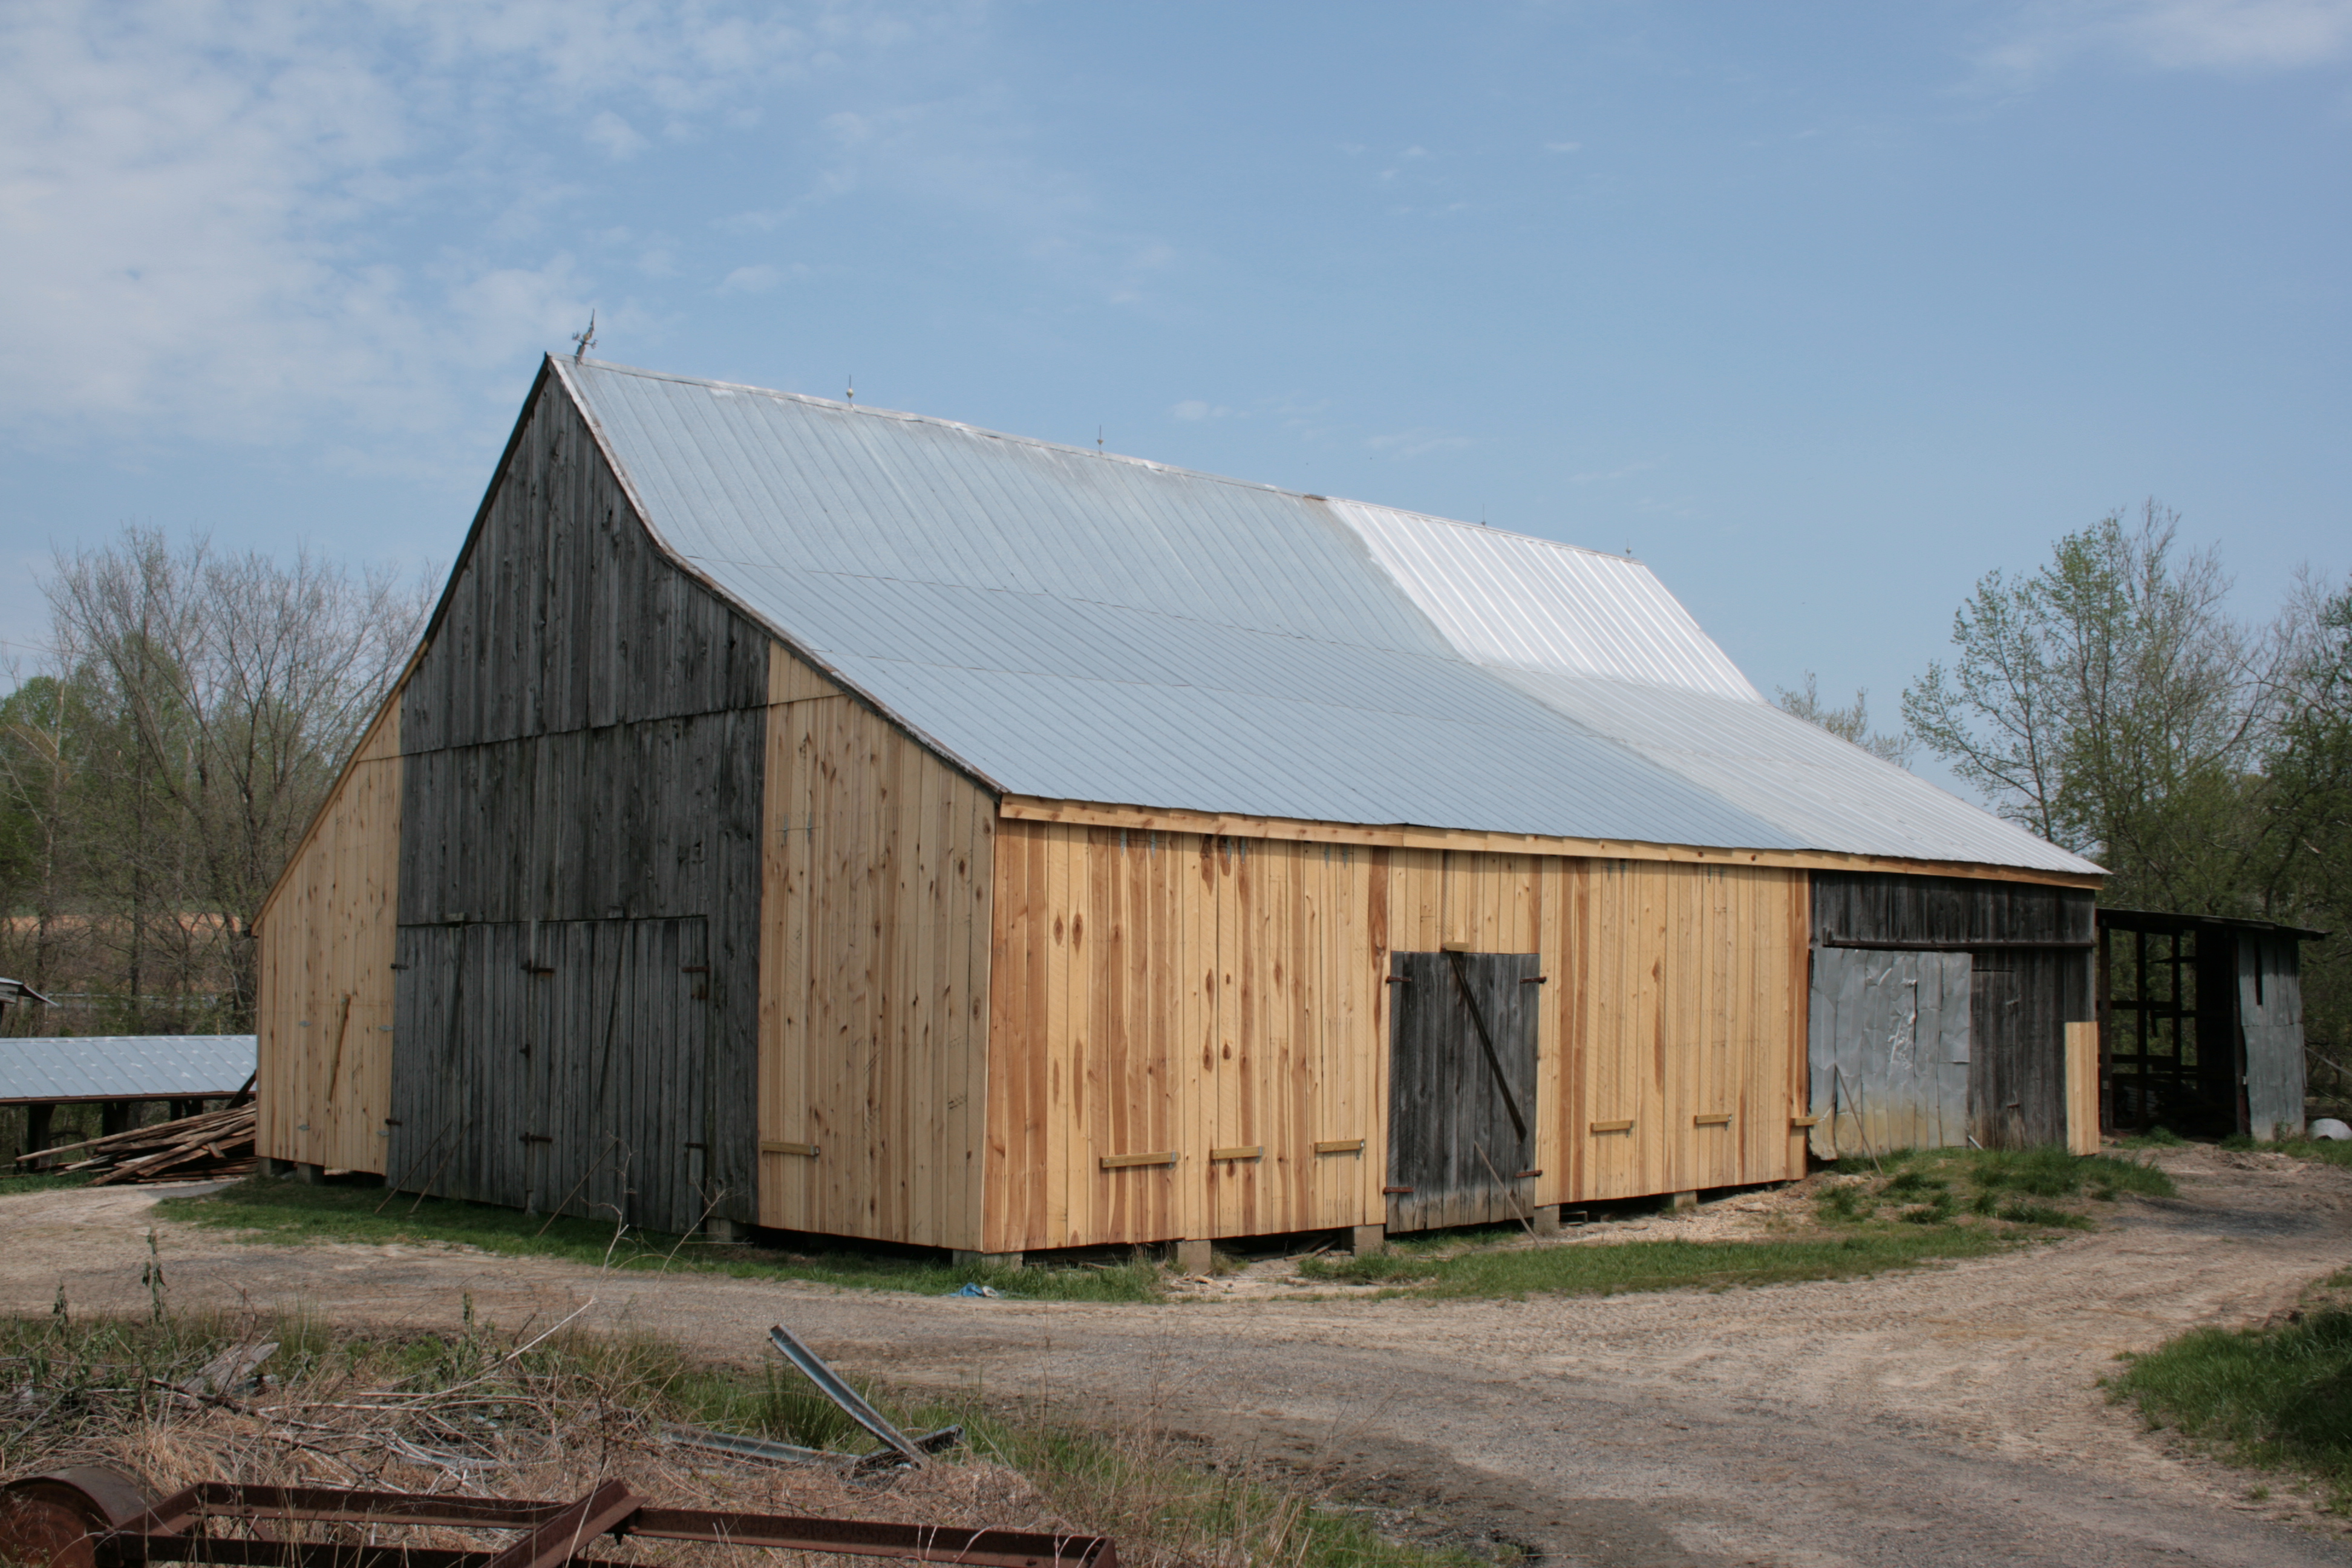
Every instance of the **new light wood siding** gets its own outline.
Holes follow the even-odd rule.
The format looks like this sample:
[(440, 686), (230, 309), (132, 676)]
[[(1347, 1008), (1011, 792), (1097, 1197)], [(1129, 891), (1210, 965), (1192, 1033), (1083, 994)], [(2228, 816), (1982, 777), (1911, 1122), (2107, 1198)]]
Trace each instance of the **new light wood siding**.
[(257, 1152), (266, 1157), (371, 1172), (384, 1170), (383, 1121), (389, 1102), (402, 765), (397, 696), (362, 741), (327, 805), (277, 885), (258, 923)]
[[(1801, 1108), (1808, 899), (1802, 870), (1410, 849), (1012, 820), (998, 823), (983, 1247), (992, 1251), (1284, 1232), (1383, 1222), (1390, 1014), (1385, 984), (1390, 951), (1436, 952), (1454, 942), (1480, 952), (1537, 953), (1546, 978), (1538, 1019), (1537, 1168), (1529, 1201), (1541, 1205), (1777, 1180), (1802, 1174), (1802, 1145), (1790, 1121)], [(1172, 1163), (1127, 1163), (1137, 1156), (1172, 1155)], [(1316, 1152), (1360, 1140), (1362, 1151)]]
[(772, 653), (766, 730), (759, 1077), (760, 1223), (774, 1227), (967, 1249), (981, 1246), (980, 1161), (985, 1072), (995, 810), (993, 797), (781, 647)]
[[(1587, 859), (1561, 864), (1559, 949), (1576, 994), (1549, 997), (1562, 1022), (1564, 1084), (1559, 1145), (1568, 1162), (1559, 1201), (1599, 1200), (1801, 1177), (1805, 1171), (1802, 1136), (1790, 1124), (1805, 1105), (1808, 878), (1801, 871), (1671, 866)], [(1592, 1125), (1632, 1118), (1627, 1132), (1593, 1133)], [(1727, 1113), (1728, 1123), (1701, 1125), (1696, 1118)]]

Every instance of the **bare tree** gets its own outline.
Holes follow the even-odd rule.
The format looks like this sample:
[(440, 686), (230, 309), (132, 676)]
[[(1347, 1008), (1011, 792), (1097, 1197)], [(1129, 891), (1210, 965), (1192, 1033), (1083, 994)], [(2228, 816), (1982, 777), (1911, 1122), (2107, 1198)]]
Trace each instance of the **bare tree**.
[(284, 564), (257, 554), (216, 556), (203, 539), (175, 552), (159, 531), (130, 528), (111, 545), (59, 557), (48, 589), (63, 678), (86, 711), (79, 794), (83, 833), (98, 841), (87, 858), (88, 886), (118, 933), (124, 984), (134, 998), (155, 987), (185, 994), (197, 973), (217, 970), (226, 1023), (250, 1020), (255, 994), (251, 925), (261, 902), (389, 688), (419, 632), (429, 602), (423, 585), (401, 586), (386, 570), (352, 574), (304, 551)]
[(1869, 726), (1866, 689), (1857, 689), (1853, 705), (1843, 708), (1826, 708), (1820, 698), (1815, 672), (1805, 671), (1799, 689), (1776, 688), (1776, 704), (1784, 710), (1819, 727), (1899, 767), (1908, 768), (1918, 743), (1907, 732), (1874, 732)]
[[(67, 968), (66, 949), (73, 934), (66, 909), (77, 879), (77, 837), (71, 824), (76, 763), (69, 748), (75, 728), (68, 721), (71, 689), (55, 677), (44, 675), (20, 681), (0, 706), (0, 905), (9, 914), (7, 956), (11, 973), (46, 993)], [(29, 912), (30, 931), (20, 931), (19, 910)]]

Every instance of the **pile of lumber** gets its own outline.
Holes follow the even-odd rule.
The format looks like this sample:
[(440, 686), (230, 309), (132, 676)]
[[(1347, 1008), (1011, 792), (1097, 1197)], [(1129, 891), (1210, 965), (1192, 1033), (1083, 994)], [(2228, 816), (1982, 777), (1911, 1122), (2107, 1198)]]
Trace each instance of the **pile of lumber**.
[(58, 1172), (99, 1172), (91, 1184), (200, 1180), (245, 1175), (255, 1170), (256, 1106), (252, 1102), (19, 1156), (19, 1166)]

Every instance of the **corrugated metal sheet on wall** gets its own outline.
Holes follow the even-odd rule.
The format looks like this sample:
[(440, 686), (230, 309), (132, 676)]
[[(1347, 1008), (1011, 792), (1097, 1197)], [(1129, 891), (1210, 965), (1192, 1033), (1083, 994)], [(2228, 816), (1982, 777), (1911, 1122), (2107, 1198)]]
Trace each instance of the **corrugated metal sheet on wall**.
[(1971, 958), (1968, 952), (1820, 949), (1813, 955), (1808, 1047), (1811, 1104), (1821, 1118), (1811, 1131), (1812, 1151), (1821, 1157), (1962, 1144), (1968, 1137), (1971, 1016)]
[(1373, 825), (1398, 823), (1570, 837), (1892, 855), (2087, 872), (2095, 868), (1772, 710), (1640, 563), (1530, 538), (814, 398), (557, 361), (656, 534), (674, 555), (934, 747), (1000, 790), (1042, 797)]
[(2242, 1037), (2248, 1131), (2259, 1140), (2301, 1136), (2305, 1130), (2305, 1064), (2299, 976), (2299, 944), (2294, 936), (2244, 931), (2237, 934), (2238, 1002)]

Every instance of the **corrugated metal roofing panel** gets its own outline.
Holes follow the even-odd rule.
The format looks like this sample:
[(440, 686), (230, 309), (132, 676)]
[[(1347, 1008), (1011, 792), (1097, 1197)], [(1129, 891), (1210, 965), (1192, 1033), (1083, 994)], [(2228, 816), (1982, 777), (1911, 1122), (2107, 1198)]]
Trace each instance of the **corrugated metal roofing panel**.
[[(2079, 862), (1916, 780), (1945, 810), (1873, 775), (1843, 773), (1777, 714), (1640, 563), (1511, 534), (985, 432), (950, 422), (585, 363), (556, 362), (665, 549), (945, 754), (1002, 789), (1031, 795), (1241, 815), (1754, 848), (1816, 848), (2081, 870)], [(1741, 709), (1738, 743), (1708, 751), (1689, 730), (1633, 722), (1618, 698), (1570, 688), (1578, 680)], [(1791, 777), (1811, 786), (1795, 806), (1785, 797)]]
[(256, 1072), (256, 1036), (234, 1036), (50, 1037), (0, 1038), (0, 1102), (64, 1102), (116, 1100), (201, 1099), (235, 1095)]
[(1636, 561), (1519, 534), (1349, 501), (1333, 501), (1333, 509), (1366, 539), (1378, 561), (1463, 655), (1483, 665), (1601, 677), (1761, 702), (1761, 696), (1647, 568)]
[(1894, 858), (1980, 862), (2074, 873), (2096, 870), (2091, 864), (1813, 725), (1769, 704), (1543, 671), (1504, 670), (1496, 672), (1554, 709), (1767, 821), (1807, 847)]

